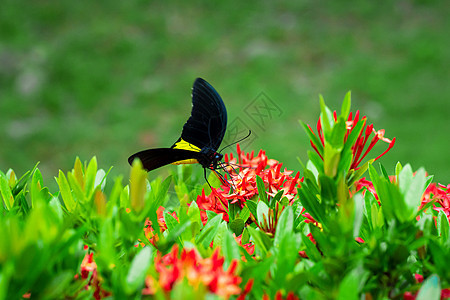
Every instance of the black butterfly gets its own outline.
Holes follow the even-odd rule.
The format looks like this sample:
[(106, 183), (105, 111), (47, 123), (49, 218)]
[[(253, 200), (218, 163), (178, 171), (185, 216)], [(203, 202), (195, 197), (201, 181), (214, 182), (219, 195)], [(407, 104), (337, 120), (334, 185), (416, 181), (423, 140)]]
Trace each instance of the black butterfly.
[(180, 138), (169, 148), (158, 148), (145, 150), (137, 153), (129, 157), (128, 161), (131, 165), (135, 159), (139, 158), (147, 172), (169, 164), (180, 164), (199, 163), (204, 168), (206, 177), (206, 169), (215, 170), (220, 168), (220, 162), (224, 155), (217, 152), (225, 134), (227, 123), (227, 112), (224, 104), (220, 96), (214, 88), (207, 82), (201, 78), (197, 78), (193, 84), (192, 95), (192, 107), (191, 116), (184, 125)]

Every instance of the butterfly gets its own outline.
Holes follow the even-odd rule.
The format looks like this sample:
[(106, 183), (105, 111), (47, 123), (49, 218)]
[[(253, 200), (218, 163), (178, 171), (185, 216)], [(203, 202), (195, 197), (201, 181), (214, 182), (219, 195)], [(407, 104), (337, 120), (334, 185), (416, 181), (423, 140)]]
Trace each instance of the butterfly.
[(169, 164), (186, 164), (199, 163), (204, 169), (205, 179), (206, 177), (206, 168), (214, 171), (221, 168), (221, 162), (223, 155), (217, 151), (225, 135), (227, 124), (227, 111), (222, 99), (218, 93), (208, 82), (198, 77), (193, 84), (192, 93), (192, 108), (191, 115), (184, 125), (180, 138), (169, 148), (159, 148), (144, 150), (131, 155), (128, 159), (130, 166), (136, 158), (140, 159), (144, 167), (148, 172)]

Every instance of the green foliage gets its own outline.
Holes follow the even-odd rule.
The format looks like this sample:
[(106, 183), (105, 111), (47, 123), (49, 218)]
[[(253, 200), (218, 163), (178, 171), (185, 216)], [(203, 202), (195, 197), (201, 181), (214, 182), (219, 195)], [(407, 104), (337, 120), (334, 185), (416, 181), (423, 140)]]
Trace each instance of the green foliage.
[[(380, 163), (378, 172), (369, 156), (358, 168), (352, 168), (353, 151), (351, 147), (364, 127), (365, 121), (356, 122), (351, 133), (346, 136), (351, 94), (347, 94), (337, 119), (321, 100), (321, 120), (324, 144), (304, 125), (307, 132), (317, 144), (317, 152), (310, 152), (310, 161), (304, 165), (303, 180), (297, 187), (297, 195), (288, 201), (283, 189), (274, 192), (261, 176), (255, 176), (253, 188), (256, 194), (242, 203), (230, 200), (219, 203), (227, 216), (206, 208), (196, 199), (203, 193), (213, 193), (220, 183), (211, 176), (212, 190), (203, 182), (202, 177), (193, 172), (192, 166), (179, 166), (176, 172), (164, 179), (158, 178), (149, 182), (140, 162), (136, 160), (130, 170), (129, 184), (124, 186), (120, 177), (110, 181), (108, 173), (99, 168), (95, 157), (83, 164), (77, 157), (71, 172), (60, 171), (55, 179), (59, 189), (56, 193), (50, 192), (37, 165), (18, 180), (14, 171), (0, 172), (0, 192), (3, 205), (0, 215), (0, 299), (19, 299), (28, 292), (32, 298), (82, 298), (91, 297), (104, 298), (110, 295), (118, 299), (141, 298), (143, 290), (149, 288), (148, 278), (157, 278), (164, 269), (156, 265), (155, 260), (175, 249), (195, 249), (203, 259), (211, 258), (219, 252), (225, 270), (238, 270), (241, 292), (249, 281), (254, 284), (246, 297), (260, 300), (265, 294), (271, 298), (293, 294), (302, 299), (359, 299), (364, 296), (375, 299), (400, 298), (407, 292), (417, 293), (418, 299), (438, 299), (442, 289), (450, 287), (450, 270), (447, 265), (450, 254), (450, 226), (446, 213), (433, 209), (434, 202), (422, 205), (423, 194), (432, 181), (422, 168), (414, 172), (410, 165), (396, 164), (393, 177)], [(185, 276), (165, 293), (161, 288), (153, 290), (155, 299), (213, 297), (212, 288), (199, 284), (193, 286)], [(356, 187), (367, 170), (375, 192)], [(418, 275), (425, 277), (423, 284), (415, 282)]]

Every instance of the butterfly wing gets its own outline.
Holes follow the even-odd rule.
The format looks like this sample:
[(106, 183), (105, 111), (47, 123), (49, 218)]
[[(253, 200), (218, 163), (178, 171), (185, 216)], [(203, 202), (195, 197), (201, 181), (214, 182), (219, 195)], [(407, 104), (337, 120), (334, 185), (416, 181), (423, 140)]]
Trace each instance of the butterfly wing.
[(200, 156), (199, 152), (180, 149), (166, 148), (157, 148), (155, 149), (150, 149), (139, 152), (129, 157), (128, 161), (131, 165), (136, 158), (140, 159), (145, 170), (150, 171), (169, 164), (193, 163), (197, 162), (197, 158)]
[(171, 148), (162, 148), (150, 149), (139, 152), (129, 157), (128, 161), (131, 165), (135, 158), (139, 158), (147, 172), (169, 164), (197, 163), (199, 159), (204, 159), (204, 154), (200, 151), (206, 147), (213, 151), (217, 151), (223, 139), (226, 130), (227, 122), (227, 112), (224, 104), (220, 96), (214, 88), (207, 82), (201, 78), (197, 78), (194, 83), (192, 91), (192, 107), (191, 116), (184, 125), (181, 136), (174, 144)]
[(180, 139), (171, 148), (178, 148), (177, 143), (184, 141), (191, 145), (200, 149), (207, 147), (215, 151), (218, 149), (222, 141), (226, 130), (227, 122), (227, 112), (222, 99), (215, 89), (207, 82), (203, 79), (197, 78), (193, 84), (192, 95), (192, 108), (191, 115), (184, 125)]

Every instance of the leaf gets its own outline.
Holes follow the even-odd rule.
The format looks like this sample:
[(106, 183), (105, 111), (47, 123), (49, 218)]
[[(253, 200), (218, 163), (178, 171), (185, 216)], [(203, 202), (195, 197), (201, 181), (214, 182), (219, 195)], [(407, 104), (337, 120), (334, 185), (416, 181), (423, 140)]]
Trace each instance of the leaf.
[(216, 216), (208, 221), (201, 231), (199, 235), (197, 235), (195, 242), (198, 244), (202, 244), (205, 248), (209, 247), (209, 246), (213, 240), (219, 228), (219, 224), (223, 223), (222, 222), (222, 215), (216, 215)]
[(325, 144), (324, 161), (324, 174), (332, 178), (336, 176), (339, 163), (340, 159), (341, 148), (334, 148), (331, 144), (327, 143)]
[(258, 191), (260, 200), (264, 202), (265, 204), (269, 205), (269, 204), (265, 187), (263, 180), (258, 176), (256, 176), (256, 180), (257, 186)]
[(66, 177), (63, 172), (59, 169), (59, 177), (55, 178), (59, 187), (62, 198), (65, 206), (68, 211), (71, 212), (75, 209), (77, 204), (76, 201), (74, 201), (70, 187)]
[(89, 163), (85, 174), (85, 195), (87, 196), (88, 200), (94, 192), (95, 185), (95, 181), (98, 167), (97, 166), (97, 161), (95, 156), (94, 156)]
[(131, 263), (130, 268), (126, 277), (126, 286), (125, 284), (126, 289), (130, 294), (135, 291), (143, 287), (147, 272), (147, 271), (150, 266), (152, 262), (151, 258), (152, 256), (152, 247), (143, 247), (139, 252), (134, 258)]
[(363, 270), (362, 266), (359, 266), (348, 273), (347, 273), (341, 282), (339, 286), (339, 293), (337, 299), (340, 300), (355, 300), (360, 299), (359, 295), (362, 287), (363, 287), (366, 280), (368, 276), (368, 272)]
[(278, 220), (275, 233), (274, 245), (277, 247), (281, 242), (282, 238), (289, 237), (294, 234), (293, 233), (294, 216), (293, 211), (291, 206), (286, 206), (284, 210), (282, 212)]
[(245, 223), (243, 219), (238, 218), (233, 220), (229, 223), (230, 230), (237, 236), (241, 235), (244, 229), (245, 225)]
[(202, 225), (200, 210), (196, 202), (197, 201), (192, 201), (188, 209), (188, 216), (192, 223), (197, 222), (201, 227)]
[(256, 202), (252, 200), (248, 200), (247, 202), (246, 200), (245, 207), (247, 207), (248, 208), (250, 213), (256, 218), (257, 218), (257, 204)]
[(269, 208), (265, 202), (261, 201), (259, 201), (257, 207), (257, 220), (261, 227), (262, 226), (267, 226), (268, 224), (267, 225), (269, 214)]
[(32, 207), (34, 207), (36, 202), (40, 197), (42, 200), (46, 200), (41, 198), (41, 191), (44, 186), (43, 183), (43, 179), (41, 173), (39, 169), (36, 169), (32, 177), (32, 179), (30, 189)]
[(72, 172), (73, 175), (76, 180), (81, 188), (82, 191), (85, 191), (84, 173), (81, 161), (78, 156), (76, 158), (73, 171)]
[(130, 204), (132, 209), (136, 212), (141, 212), (145, 206), (144, 200), (147, 189), (146, 177), (147, 179), (147, 172), (143, 169), (142, 164), (139, 159), (135, 159), (132, 165), (130, 177)]
[(250, 210), (247, 205), (241, 210), (241, 211), (239, 215), (239, 218), (243, 220), (245, 222), (247, 221), (250, 216)]
[(12, 194), (11, 189), (9, 186), (8, 181), (6, 177), (3, 172), (0, 171), (0, 186), (1, 194), (3, 199), (3, 203), (4, 203), (8, 211), (13, 207), (14, 202), (14, 198)]
[(409, 207), (411, 210), (415, 210), (420, 205), (423, 193), (424, 193), (426, 187), (425, 184), (426, 183), (425, 170), (422, 168), (420, 168), (412, 179), (410, 184), (409, 187), (404, 195), (405, 195), (405, 199), (406, 203)]
[(323, 147), (322, 143), (319, 138), (315, 135), (313, 131), (311, 131), (307, 124), (302, 121), (300, 121), (300, 123), (303, 127), (310, 140), (316, 147), (318, 151), (323, 158)]
[(363, 220), (363, 215), (364, 217), (363, 211), (364, 207), (363, 209), (364, 204), (362, 195), (361, 193), (357, 193), (353, 198), (354, 206), (354, 210), (353, 231), (353, 237), (359, 237), (360, 230)]
[(347, 92), (344, 98), (341, 108), (341, 117), (345, 120), (349, 119), (348, 118), (351, 106), (351, 91)]
[(439, 278), (436, 274), (432, 274), (434, 275), (429, 276), (424, 282), (421, 287), (416, 298), (416, 300), (439, 300), (441, 297), (440, 279)]
[(222, 252), (226, 262), (226, 264), (225, 268), (230, 265), (230, 264), (233, 259), (237, 259), (240, 260), (241, 256), (239, 250), (239, 246), (235, 239), (234, 238), (231, 232), (227, 230), (224, 237), (222, 241)]
[(215, 235), (213, 239), (213, 247), (214, 249), (221, 246), (223, 243), (224, 238), (225, 240), (225, 236), (228, 231), (227, 225), (225, 222), (221, 222), (218, 227), (217, 233)]
[(254, 243), (256, 248), (259, 250), (262, 255), (262, 256), (266, 256), (272, 244), (271, 240), (267, 235), (266, 233), (260, 230), (257, 230), (251, 227), (246, 227), (249, 232), (252, 238), (253, 243)]
[(321, 255), (316, 247), (316, 246), (306, 235), (302, 234), (301, 235), (302, 241), (303, 243), (306, 247), (305, 251), (308, 256), (311, 260), (315, 262), (319, 262), (322, 258)]
[[(322, 172), (323, 172), (324, 168), (324, 163), (322, 159), (316, 152), (312, 151), (308, 151), (307, 153), (308, 155), (309, 161), (307, 164), (308, 169), (312, 171), (313, 173), (316, 177), (318, 175), (319, 171)], [(310, 169), (310, 165), (314, 165), (314, 169)], [(312, 170), (316, 170), (316, 172), (315, 172)], [(323, 158), (323, 153), (322, 156)], [(311, 164), (308, 163), (310, 162)]]
[(446, 215), (443, 210), (440, 210), (437, 219), (437, 225), (438, 235), (440, 236), (440, 240), (441, 244), (449, 249), (450, 249), (450, 228), (449, 221)]
[(335, 183), (333, 179), (325, 175), (321, 174), (322, 175), (319, 175), (320, 197), (321, 201), (322, 199), (322, 204), (324, 204), (329, 206), (333, 206), (336, 204), (337, 200), (337, 188)]

